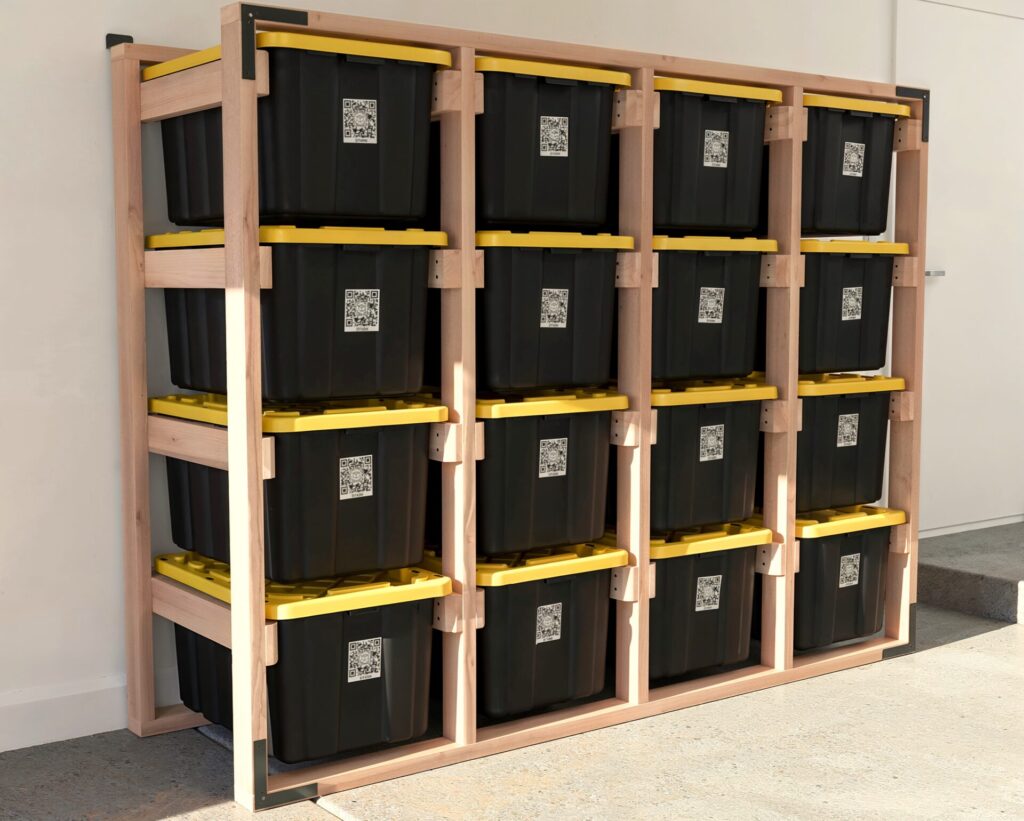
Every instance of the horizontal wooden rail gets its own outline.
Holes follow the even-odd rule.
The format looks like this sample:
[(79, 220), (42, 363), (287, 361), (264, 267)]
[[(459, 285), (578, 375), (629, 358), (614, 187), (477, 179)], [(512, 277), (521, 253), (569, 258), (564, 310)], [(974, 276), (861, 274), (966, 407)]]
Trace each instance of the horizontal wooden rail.
[[(149, 452), (223, 470), (228, 470), (227, 451), (227, 429), (220, 426), (152, 414), (148, 418), (148, 434)], [(263, 479), (272, 479), (275, 475), (275, 451), (272, 436), (263, 436)]]
[[(224, 647), (231, 648), (230, 606), (166, 577), (154, 575), (151, 581), (153, 612)], [(278, 658), (276, 621), (267, 620), (265, 624), (264, 631), (266, 650), (266, 662), (268, 666), (275, 664)]]
[[(184, 248), (149, 250), (144, 253), (145, 288), (176, 288), (221, 289), (225, 288), (225, 255), (223, 246), (203, 248)], [(260, 246), (259, 251), (260, 287), (266, 289), (272, 288), (272, 249), (268, 246)]]
[[(221, 62), (218, 60), (153, 79), (141, 83), (141, 119), (143, 123), (166, 119), (212, 108), (220, 107), (223, 99)], [(258, 96), (266, 96), (269, 92), (269, 60), (266, 51), (256, 50), (256, 84)]]

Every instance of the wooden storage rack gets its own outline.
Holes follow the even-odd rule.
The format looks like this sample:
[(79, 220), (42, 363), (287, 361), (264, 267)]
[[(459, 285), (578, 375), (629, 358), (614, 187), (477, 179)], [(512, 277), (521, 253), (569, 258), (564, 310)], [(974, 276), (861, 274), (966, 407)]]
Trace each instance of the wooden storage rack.
[[(141, 67), (189, 53), (186, 49), (132, 43), (130, 37), (111, 35), (116, 242), (121, 390), (129, 728), (141, 737), (201, 725), (205, 719), (182, 706), (157, 707), (154, 694), (152, 616), (160, 615), (233, 649), (235, 800), (252, 810), (300, 800), (872, 662), (913, 648), (916, 591), (927, 152), (928, 92), (886, 84), (333, 14), (233, 4), (221, 10), (222, 60), (142, 83)], [(266, 55), (255, 50), (255, 29), (309, 32), (449, 49), (453, 66), (436, 74), (433, 108), (441, 129), (441, 228), (449, 233), (449, 248), (435, 253), (432, 286), (442, 289), (442, 401), (449, 407), (449, 422), (435, 426), (432, 458), (443, 462), (443, 559), (454, 593), (439, 603), (434, 626), (443, 632), (443, 736), (332, 763), (269, 775), (267, 753), (266, 666), (276, 662), (276, 625), (264, 616), (263, 480), (274, 476), (274, 439), (261, 433), (260, 287), (271, 287), (270, 255), (258, 242), (257, 97), (270, 93)], [(634, 237), (636, 250), (619, 255), (619, 390), (629, 395), (630, 410), (616, 413), (611, 434), (618, 456), (617, 534), (631, 561), (616, 580), (617, 668), (613, 698), (483, 728), (477, 728), (475, 630), (483, 621), (482, 597), (475, 587), (475, 460), (483, 456), (475, 410), (475, 289), (483, 283), (482, 256), (475, 248), (475, 116), (482, 110), (482, 77), (474, 71), (476, 53), (609, 67), (630, 72), (633, 87), (616, 93), (614, 128), (620, 131), (619, 233)], [(768, 289), (767, 376), (780, 398), (763, 404), (762, 429), (766, 434), (764, 517), (775, 543), (758, 549), (763, 589), (761, 660), (756, 666), (654, 689), (648, 687), (649, 517), (650, 450), (657, 427), (650, 401), (652, 290), (657, 284), (657, 258), (652, 249), (653, 136), (659, 119), (655, 74), (780, 88), (784, 102), (768, 108), (764, 140), (770, 144), (769, 236), (778, 242), (778, 253), (764, 258), (761, 284)], [(797, 388), (799, 290), (803, 277), (800, 237), (801, 159), (806, 130), (805, 91), (907, 103), (913, 115), (897, 122), (895, 240), (910, 244), (909, 256), (895, 260), (891, 372), (906, 379), (906, 390), (891, 397), (888, 505), (906, 511), (907, 523), (892, 529), (883, 638), (793, 657), (794, 576), (800, 552), (794, 535), (796, 446), (801, 414)], [(144, 251), (141, 124), (219, 105), (223, 108), (225, 240), (223, 249)], [(228, 428), (152, 416), (147, 411), (145, 288), (225, 287), (226, 291)], [(148, 458), (154, 452), (229, 470), (231, 608), (152, 573)]]

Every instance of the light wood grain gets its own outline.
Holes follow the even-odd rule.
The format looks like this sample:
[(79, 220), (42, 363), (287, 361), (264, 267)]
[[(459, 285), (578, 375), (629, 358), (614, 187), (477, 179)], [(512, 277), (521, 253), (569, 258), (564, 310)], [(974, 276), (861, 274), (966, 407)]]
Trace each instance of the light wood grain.
[[(166, 46), (132, 43), (121, 43), (110, 49), (112, 59), (127, 59), (136, 61), (142, 66), (168, 61), (193, 53), (194, 49), (179, 48)], [(141, 80), (141, 76), (137, 76), (137, 80)]]
[[(215, 61), (143, 82), (141, 86), (141, 122), (151, 122), (221, 106), (222, 100), (222, 70), (220, 61)], [(256, 53), (256, 83), (258, 96), (266, 96), (269, 92), (269, 64), (267, 52), (259, 49)]]
[(146, 737), (208, 725), (210, 722), (201, 714), (193, 711), (181, 703), (157, 708), (155, 718), (143, 723), (141, 730), (138, 734), (142, 737)]
[[(225, 285), (225, 255), (223, 247), (205, 248), (163, 249), (146, 251), (144, 255), (145, 283), (146, 288), (180, 288), (223, 289)], [(259, 246), (259, 276), (261, 289), (272, 288), (272, 249), (268, 246)]]
[[(151, 414), (148, 426), (148, 440), (149, 452), (223, 470), (228, 470), (228, 434), (226, 429), (219, 426)], [(263, 454), (262, 469), (264, 479), (274, 479), (275, 457), (274, 436), (263, 436), (262, 441)]]

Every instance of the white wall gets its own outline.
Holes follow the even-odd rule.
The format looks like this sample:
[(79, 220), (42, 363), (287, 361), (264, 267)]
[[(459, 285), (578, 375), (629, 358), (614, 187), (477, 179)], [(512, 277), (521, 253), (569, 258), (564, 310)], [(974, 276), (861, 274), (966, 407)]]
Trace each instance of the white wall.
[[(8, 414), (0, 476), (0, 684), (0, 750), (124, 726), (120, 506), (109, 72), (103, 41), (105, 32), (131, 33), (137, 41), (200, 48), (218, 40), (218, 0), (64, 0), (45, 5), (28, 0), (5, 0), (3, 19), (10, 36), (0, 54), (0, 97), (5, 103), (0, 128), (0, 256), (4, 288), (0, 308), (0, 393)], [(886, 81), (892, 81), (894, 0), (858, 0), (855, 14), (840, 0), (561, 0), (353, 0), (308, 2), (323, 9)], [(158, 135), (146, 133), (147, 230), (162, 228)], [(154, 474), (155, 549), (168, 547), (162, 470)], [(166, 624), (157, 629), (161, 690), (171, 699), (175, 695)], [(167, 366), (157, 321), (150, 358), (154, 389), (165, 383)], [(159, 295), (153, 294), (150, 308), (159, 309)]]

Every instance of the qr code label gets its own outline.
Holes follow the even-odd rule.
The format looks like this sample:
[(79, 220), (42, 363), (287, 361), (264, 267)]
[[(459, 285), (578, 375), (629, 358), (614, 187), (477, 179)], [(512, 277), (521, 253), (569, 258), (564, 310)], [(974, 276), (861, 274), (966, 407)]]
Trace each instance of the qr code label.
[(347, 679), (348, 683), (380, 678), (382, 669), (382, 637), (353, 641), (348, 643), (348, 668)]
[(705, 130), (704, 139), (704, 150), (703, 163), (704, 167), (724, 168), (728, 167), (729, 131)]
[(373, 496), (373, 458), (371, 454), (363, 456), (345, 457), (339, 458), (339, 500), (345, 500)]
[(343, 143), (364, 144), (377, 144), (378, 136), (377, 99), (368, 99), (343, 98)]
[(554, 116), (540, 115), (540, 156), (547, 157), (567, 157), (569, 153), (568, 133), (569, 129), (569, 118), (565, 116)]
[(699, 444), (699, 461), (703, 462), (724, 459), (724, 424), (716, 424), (718, 425), (701, 426)]
[(539, 443), (539, 478), (548, 478), (564, 476), (567, 474), (567, 462), (568, 438), (553, 438), (551, 439), (541, 439)]
[(344, 332), (379, 332), (380, 314), (380, 289), (345, 289)]
[(843, 588), (857, 585), (859, 582), (859, 574), (861, 555), (860, 553), (841, 556), (839, 572), (839, 588)]
[(536, 629), (536, 644), (560, 640), (561, 636), (562, 616), (562, 602), (542, 605), (537, 608)]
[(842, 174), (845, 176), (858, 177), (862, 177), (864, 168), (865, 156), (865, 144), (854, 142), (844, 142), (844, 148)]
[(859, 320), (862, 318), (863, 286), (856, 286), (854, 287), (844, 287), (842, 293), (842, 313), (841, 317), (842, 321)]
[(699, 294), (698, 315), (697, 320), (699, 324), (719, 324), (723, 323), (725, 288), (720, 287), (701, 287)]
[(836, 447), (854, 447), (858, 444), (859, 413), (852, 413), (838, 415), (837, 440)]
[(541, 295), (540, 328), (566, 328), (568, 317), (569, 289), (553, 289), (543, 288)]
[(697, 577), (695, 609), (696, 612), (715, 610), (719, 609), (723, 575)]

